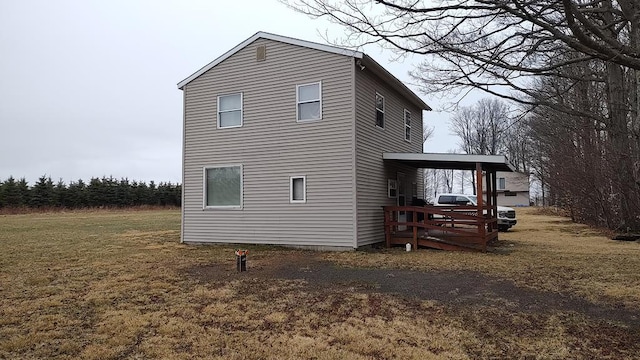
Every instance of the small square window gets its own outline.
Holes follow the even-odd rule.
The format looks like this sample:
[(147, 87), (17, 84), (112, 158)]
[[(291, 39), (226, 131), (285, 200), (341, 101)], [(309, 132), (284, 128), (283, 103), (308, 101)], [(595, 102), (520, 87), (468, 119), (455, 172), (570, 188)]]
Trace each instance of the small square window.
[(217, 127), (220, 128), (242, 127), (243, 115), (242, 104), (243, 102), (242, 93), (236, 93), (238, 94), (222, 95), (217, 97), (217, 105), (218, 109), (217, 116)]
[(375, 102), (376, 112), (376, 126), (380, 128), (384, 129), (385, 124), (384, 123), (384, 118), (385, 104), (384, 97), (380, 94), (376, 92)]
[(290, 179), (290, 203), (306, 203), (306, 176), (291, 176)]
[(321, 82), (307, 84), (297, 85), (296, 92), (296, 98), (297, 106), (296, 110), (297, 114), (297, 121), (301, 121), (318, 120), (322, 118), (322, 105)]

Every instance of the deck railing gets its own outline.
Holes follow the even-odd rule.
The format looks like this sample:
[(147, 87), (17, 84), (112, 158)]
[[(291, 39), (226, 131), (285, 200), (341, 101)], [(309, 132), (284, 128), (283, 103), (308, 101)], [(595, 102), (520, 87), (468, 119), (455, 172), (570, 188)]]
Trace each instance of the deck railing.
[[(396, 244), (405, 244), (409, 241), (415, 249), (419, 245), (435, 247), (443, 249), (474, 250), (486, 251), (487, 243), (497, 238), (498, 234), (497, 218), (494, 214), (496, 210), (489, 207), (483, 207), (482, 213), (478, 215), (479, 207), (471, 206), (384, 206), (384, 215), (385, 238), (387, 247)], [(398, 216), (402, 213), (406, 214), (406, 218), (401, 222)]]

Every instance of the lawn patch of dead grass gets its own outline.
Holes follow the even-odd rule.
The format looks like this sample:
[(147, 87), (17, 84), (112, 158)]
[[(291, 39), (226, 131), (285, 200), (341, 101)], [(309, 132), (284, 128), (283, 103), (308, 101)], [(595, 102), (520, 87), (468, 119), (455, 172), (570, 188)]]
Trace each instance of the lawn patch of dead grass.
[[(573, 358), (634, 358), (640, 350), (635, 341), (639, 331), (569, 313), (520, 313), (496, 299), (496, 306), (455, 307), (433, 300), (418, 300), (377, 292), (377, 286), (366, 281), (313, 285), (304, 280), (281, 278), (268, 271), (285, 257), (300, 255), (299, 251), (268, 247), (252, 247), (248, 273), (236, 274), (232, 246), (186, 246), (179, 243), (179, 211), (109, 211), (0, 216), (0, 358), (95, 359), (152, 358), (188, 359), (197, 358), (242, 359), (378, 359)], [(601, 301), (638, 305), (637, 244), (610, 243), (582, 228), (550, 218), (519, 211), (520, 222), (513, 232), (502, 235), (514, 247), (507, 255), (450, 253), (422, 250), (411, 253), (399, 251), (336, 253), (303, 253), (317, 260), (324, 258), (343, 265), (395, 268), (409, 267), (422, 270), (471, 270), (508, 279), (531, 288), (572, 292)], [(191, 270), (207, 267), (211, 272), (200, 276)], [(558, 226), (568, 231), (553, 231)]]

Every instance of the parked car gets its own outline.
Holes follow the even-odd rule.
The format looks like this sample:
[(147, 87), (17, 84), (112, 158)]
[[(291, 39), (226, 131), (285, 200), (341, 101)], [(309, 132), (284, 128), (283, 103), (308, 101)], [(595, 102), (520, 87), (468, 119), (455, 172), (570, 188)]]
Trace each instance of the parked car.
[[(477, 199), (476, 195), (460, 194), (440, 194), (436, 196), (434, 204), (436, 206), (477, 206)], [(512, 208), (501, 206), (497, 206), (498, 216), (498, 231), (507, 231), (517, 223), (516, 214), (515, 210)]]

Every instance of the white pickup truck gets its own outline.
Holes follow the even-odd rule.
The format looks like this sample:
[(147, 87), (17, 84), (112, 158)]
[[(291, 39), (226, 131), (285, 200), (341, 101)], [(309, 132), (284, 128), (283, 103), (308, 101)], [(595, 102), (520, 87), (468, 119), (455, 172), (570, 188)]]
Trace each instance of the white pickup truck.
[[(440, 194), (436, 196), (434, 204), (436, 206), (477, 206), (477, 199), (476, 195), (458, 194)], [(498, 216), (498, 229), (501, 231), (507, 231), (517, 223), (516, 214), (515, 210), (512, 208), (501, 206), (497, 206)]]

